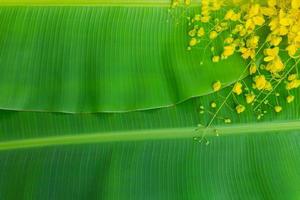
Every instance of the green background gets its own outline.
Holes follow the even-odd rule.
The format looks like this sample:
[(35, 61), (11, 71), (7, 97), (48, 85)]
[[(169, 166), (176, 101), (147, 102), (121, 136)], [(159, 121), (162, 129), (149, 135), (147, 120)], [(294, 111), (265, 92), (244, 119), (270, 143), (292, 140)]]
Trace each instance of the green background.
[[(204, 48), (186, 52), (188, 42), (186, 21), (183, 16), (200, 8), (169, 10), (166, 6), (99, 6), (27, 6), (7, 6), (5, 1), (0, 8), (0, 106), (0, 200), (107, 199), (159, 199), (163, 200), (186, 199), (283, 199), (300, 200), (300, 110), (299, 91), (292, 93), (298, 98), (288, 107), (283, 97), (278, 98), (285, 112), (277, 114), (270, 112), (260, 123), (248, 107), (245, 113), (238, 115), (228, 108), (223, 109), (219, 115), (233, 119), (233, 124), (225, 125), (223, 120), (216, 120), (209, 129), (201, 128), (196, 132), (197, 123), (207, 124), (211, 118), (210, 114), (199, 115), (199, 108), (202, 104), (207, 109), (212, 99), (220, 105), (220, 95), (227, 95), (229, 88), (218, 94), (205, 95), (211, 92), (211, 83), (218, 79), (225, 83), (233, 82), (238, 79), (245, 66), (238, 56), (213, 66)], [(201, 137), (205, 134), (209, 144), (197, 142), (193, 137)], [(228, 105), (234, 105), (234, 101), (229, 101)]]

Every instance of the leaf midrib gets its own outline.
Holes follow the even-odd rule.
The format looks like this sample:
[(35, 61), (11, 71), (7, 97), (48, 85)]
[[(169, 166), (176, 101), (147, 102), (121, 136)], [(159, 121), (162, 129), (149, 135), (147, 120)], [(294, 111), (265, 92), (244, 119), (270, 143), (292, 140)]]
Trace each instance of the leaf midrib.
[(268, 133), (272, 133), (281, 131), (285, 131), (300, 130), (300, 121), (286, 121), (284, 122), (273, 122), (242, 124), (236, 125), (220, 126), (208, 128), (201, 128), (196, 132), (194, 127), (181, 128), (165, 129), (149, 130), (131, 131), (124, 131), (105, 133), (95, 133), (80, 135), (69, 135), (45, 137), (10, 141), (0, 142), (0, 151), (4, 151), (18, 149), (22, 149), (44, 147), (53, 146), (86, 144), (90, 144), (116, 142), (136, 141), (155, 140), (178, 139), (183, 139), (196, 137), (204, 134), (207, 136), (215, 136), (216, 132), (220, 135), (224, 136), (229, 135), (234, 135)]

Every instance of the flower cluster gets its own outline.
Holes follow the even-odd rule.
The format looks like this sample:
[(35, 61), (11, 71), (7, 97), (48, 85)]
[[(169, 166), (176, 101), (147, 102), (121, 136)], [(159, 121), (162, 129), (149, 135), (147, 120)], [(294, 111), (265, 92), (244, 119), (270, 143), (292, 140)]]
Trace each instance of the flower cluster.
[[(194, 15), (188, 20), (191, 28), (188, 32), (190, 39), (188, 45), (188, 50), (191, 50), (201, 44), (203, 39), (213, 41), (217, 39), (223, 38), (223, 44), (221, 48), (214, 46), (214, 42), (210, 42), (212, 53), (212, 63), (221, 62), (236, 54), (240, 54), (242, 58), (250, 62), (247, 68), (248, 74), (248, 86), (245, 80), (240, 79), (232, 87), (231, 94), (233, 98), (242, 96), (244, 100), (236, 103), (235, 109), (238, 114), (243, 113), (248, 105), (252, 106), (258, 115), (258, 119), (262, 118), (265, 112), (263, 106), (271, 107), (274, 111), (278, 113), (282, 111), (282, 105), (279, 105), (277, 98), (284, 96), (287, 103), (292, 103), (295, 98), (291, 91), (300, 87), (300, 81), (297, 66), (300, 60), (300, 0), (269, 0), (264, 4), (258, 2), (250, 1), (247, 3), (242, 3), (234, 8), (232, 3), (225, 0), (201, 0), (201, 13)], [(219, 91), (222, 87), (221, 81), (217, 81), (212, 84), (213, 91)], [(283, 84), (285, 89), (284, 94), (281, 94), (277, 91)], [(276, 98), (273, 103), (268, 100)], [(241, 2), (237, 0), (233, 3)]]

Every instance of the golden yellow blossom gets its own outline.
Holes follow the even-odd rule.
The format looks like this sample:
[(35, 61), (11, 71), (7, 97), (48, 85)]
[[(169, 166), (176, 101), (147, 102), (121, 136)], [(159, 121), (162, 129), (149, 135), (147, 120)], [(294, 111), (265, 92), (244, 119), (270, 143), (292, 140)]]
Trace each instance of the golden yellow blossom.
[(260, 36), (253, 36), (249, 38), (246, 43), (248, 48), (250, 48), (254, 49), (258, 47), (258, 43), (260, 38), (258, 37)]
[(240, 19), (241, 15), (241, 13), (236, 13), (231, 9), (228, 11), (227, 12), (224, 18), (225, 20), (238, 21)]
[(298, 75), (296, 74), (290, 74), (288, 77), (288, 81), (292, 81), (298, 78)]
[(263, 15), (259, 15), (261, 16), (257, 16), (253, 17), (253, 21), (255, 25), (261, 26), (265, 23), (265, 19), (264, 19)]
[(265, 62), (269, 62), (273, 60), (277, 57), (279, 52), (279, 48), (277, 47), (273, 48), (266, 49), (265, 48), (264, 53), (266, 57), (264, 59)]
[(277, 105), (277, 106), (274, 107), (275, 112), (279, 113), (280, 112), (282, 111), (282, 107)]
[(289, 103), (290, 103), (294, 101), (295, 97), (292, 95), (288, 95), (286, 99), (288, 104)]
[(281, 57), (276, 57), (273, 61), (268, 63), (266, 67), (266, 71), (267, 70), (272, 73), (277, 73), (283, 71), (283, 70), (285, 67), (281, 59), (279, 58)]
[(267, 80), (266, 85), (264, 89), (267, 91), (272, 91), (273, 87), (271, 83), (268, 81)]
[(296, 10), (300, 8), (300, 1), (298, 0), (292, 0), (291, 5), (292, 9), (296, 9)]
[(197, 29), (193, 29), (191, 30), (190, 30), (188, 34), (189, 34), (190, 37), (195, 37), (197, 31), (195, 30)]
[(189, 43), (189, 47), (190, 45), (191, 47), (196, 45), (197, 43), (197, 39), (196, 38), (192, 38)]
[(267, 82), (267, 81), (264, 75), (259, 75), (254, 78), (254, 84), (255, 82), (254, 87), (255, 88), (259, 90), (262, 90), (266, 88)]
[(278, 28), (279, 24), (279, 20), (276, 16), (276, 18), (272, 18), (269, 24), (268, 24), (270, 28), (270, 29), (274, 34), (274, 31)]
[(225, 39), (224, 42), (228, 44), (230, 44), (235, 40), (231, 37), (229, 37)]
[(257, 66), (254, 62), (253, 65), (252, 63), (249, 69), (250, 76), (251, 75), (252, 75), (256, 73), (257, 71)]
[(198, 30), (197, 35), (199, 37), (203, 37), (205, 35), (205, 31), (203, 27), (202, 27)]
[(210, 16), (204, 16), (202, 17), (201, 18), (201, 22), (206, 23), (208, 23), (210, 20)]
[(246, 22), (245, 27), (247, 30), (252, 30), (253, 31), (254, 30), (256, 25), (255, 24), (253, 20), (252, 19), (248, 19)]
[(277, 4), (277, 0), (268, 0), (268, 2), (267, 2), (269, 7), (275, 7)]
[(214, 92), (216, 92), (220, 90), (222, 86), (221, 82), (219, 81), (215, 81), (217, 82), (213, 83), (212, 87)]
[(251, 5), (251, 6), (248, 12), (248, 16), (246, 17), (250, 18), (260, 14), (260, 7), (262, 7), (258, 4), (255, 4)]
[(246, 108), (244, 107), (246, 106), (244, 106), (240, 104), (241, 105), (237, 105), (236, 108), (236, 112), (239, 114), (244, 112)]
[(213, 39), (217, 38), (218, 34), (216, 31), (211, 31), (210, 34), (209, 38), (212, 39)]
[(225, 119), (224, 120), (225, 125), (226, 124), (230, 124), (232, 122), (231, 119), (227, 118)]
[(277, 13), (277, 12), (276, 8), (272, 7), (262, 7), (261, 10), (262, 14), (269, 17), (275, 16)]
[(195, 21), (201, 21), (201, 15), (197, 14), (196, 14), (193, 19)]
[(216, 108), (217, 106), (218, 105), (214, 102), (211, 102), (211, 108)]
[(216, 63), (220, 61), (220, 56), (213, 56), (212, 60), (215, 64)]
[(282, 41), (282, 37), (275, 35), (272, 34), (268, 36), (267, 40), (270, 44), (274, 46), (278, 46), (281, 42)]
[(234, 93), (238, 95), (239, 95), (243, 92), (242, 88), (243, 86), (240, 82), (236, 82), (238, 83), (234, 83), (236, 84), (234, 85), (232, 90), (233, 92)]
[(245, 97), (246, 95), (246, 100), (247, 104), (251, 104), (255, 99), (256, 96), (251, 92), (251, 93), (246, 94)]
[(300, 80), (296, 79), (295, 80), (291, 80), (293, 81), (287, 83), (286, 88), (288, 90), (290, 90), (295, 89), (300, 87)]
[(211, 17), (210, 16), (210, 10), (211, 12), (210, 3), (211, 3), (210, 0), (202, 0), (201, 3), (201, 22), (206, 23), (208, 23), (209, 22)]
[(222, 54), (224, 57), (228, 57), (234, 54), (235, 50), (235, 46), (233, 45), (228, 45), (230, 46), (226, 46), (225, 45), (224, 50)]
[(211, 10), (216, 11), (220, 10), (224, 3), (224, 1), (222, 0), (211, 0)]
[(296, 45), (294, 44), (289, 45), (286, 49), (287, 50), (290, 57), (296, 56), (294, 55), (297, 53), (298, 49)]
[(246, 48), (245, 47), (241, 48), (240, 52), (242, 53), (242, 57), (245, 59), (248, 59), (250, 57), (252, 59), (254, 59), (256, 54), (255, 50), (250, 48)]

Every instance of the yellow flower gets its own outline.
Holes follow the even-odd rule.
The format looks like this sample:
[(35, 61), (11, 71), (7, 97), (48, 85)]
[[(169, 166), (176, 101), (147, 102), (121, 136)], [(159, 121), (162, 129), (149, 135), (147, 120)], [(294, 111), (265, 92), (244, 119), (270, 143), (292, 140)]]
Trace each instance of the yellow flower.
[(227, 12), (225, 15), (224, 19), (230, 21), (228, 20), (234, 21), (238, 21), (240, 19), (241, 15), (241, 13), (235, 13), (232, 9), (228, 11)]
[(201, 21), (201, 15), (197, 14), (198, 15), (195, 15), (193, 19), (195, 20), (193, 21)]
[(279, 21), (280, 25), (285, 26), (286, 27), (291, 25), (291, 20), (288, 18), (280, 18)]
[(246, 35), (247, 33), (247, 31), (244, 27), (239, 33), (240, 36), (242, 37)]
[(205, 31), (203, 27), (202, 27), (198, 30), (197, 35), (199, 37), (203, 37), (205, 35)]
[(260, 26), (261, 26), (265, 23), (265, 19), (264, 18), (262, 14), (261, 16), (252, 17), (254, 18), (252, 19), (254, 24)]
[(245, 95), (246, 97), (246, 101), (249, 105), (250, 104), (255, 100), (255, 96), (252, 92), (250, 93), (249, 93)]
[(228, 57), (234, 54), (235, 48), (235, 46), (233, 45), (228, 45), (230, 46), (226, 46), (225, 45), (224, 50), (222, 54), (224, 57)]
[(274, 18), (270, 21), (269, 26), (271, 31), (274, 31), (278, 28), (279, 24), (279, 19), (278, 18)]
[(224, 42), (228, 44), (230, 44), (235, 40), (231, 37), (229, 37), (225, 39)]
[(212, 60), (215, 64), (216, 63), (220, 61), (220, 56), (213, 56)]
[(266, 49), (265, 48), (264, 53), (266, 56), (264, 59), (265, 62), (269, 62), (275, 59), (278, 55), (279, 51), (279, 47), (276, 47), (272, 48)]
[(211, 10), (216, 11), (220, 10), (224, 3), (223, 0), (212, 0), (211, 5)]
[(252, 63), (249, 69), (249, 71), (250, 75), (255, 74), (257, 71), (257, 66), (254, 62), (253, 65)]
[(213, 83), (212, 87), (214, 92), (216, 92), (220, 90), (222, 86), (220, 81), (215, 81), (217, 82)]
[(266, 70), (274, 74), (275, 73), (277, 73), (283, 71), (283, 70), (285, 67), (283, 63), (280, 58), (280, 57), (277, 56), (272, 62), (268, 63), (267, 67), (266, 65)]
[(296, 56), (294, 55), (297, 53), (298, 49), (296, 45), (292, 44), (290, 45), (285, 49), (287, 50), (290, 57)]
[(295, 9), (296, 10), (300, 8), (300, 1), (298, 0), (292, 0), (291, 3), (292, 10), (293, 9)]
[(197, 39), (196, 38), (192, 38), (189, 43), (189, 47), (190, 45), (191, 47), (196, 45), (197, 43)]
[(244, 29), (244, 26), (240, 24), (237, 24), (233, 30), (232, 32), (235, 34), (236, 34)]
[(191, 30), (190, 30), (188, 34), (189, 34), (190, 37), (195, 37), (196, 33), (196, 31), (197, 30), (193, 29)]
[(222, 26), (218, 25), (215, 27), (215, 31), (218, 32), (222, 32), (223, 29)]
[(296, 79), (295, 80), (291, 80), (293, 81), (287, 83), (286, 88), (288, 90), (296, 89), (296, 88), (300, 87), (300, 80)]
[(225, 125), (226, 124), (230, 124), (232, 122), (231, 119), (227, 118), (225, 119), (224, 120)]
[(296, 74), (290, 74), (288, 77), (288, 81), (292, 81), (298, 78), (298, 75)]
[(246, 43), (248, 48), (254, 48), (252, 49), (257, 48), (259, 40), (259, 36), (252, 36), (252, 37), (248, 39)]
[(266, 80), (264, 75), (259, 75), (254, 78), (254, 84), (255, 82), (254, 87), (255, 88), (259, 90), (262, 90), (266, 88), (267, 82), (267, 80)]
[(209, 22), (210, 18), (211, 18), (210, 15), (210, 2), (211, 4), (210, 0), (202, 0), (201, 3), (201, 15), (202, 15), (200, 19), (201, 21), (201, 22), (205, 23)]
[(244, 48), (240, 48), (242, 49), (240, 50), (242, 54), (242, 56), (244, 59), (248, 59), (250, 57), (252, 59), (254, 59), (256, 54), (255, 50), (250, 48), (248, 48), (242, 47)]
[(244, 91), (242, 89), (243, 85), (239, 82), (235, 83), (235, 84), (232, 90), (233, 92), (234, 93), (238, 95), (239, 95)]
[(271, 7), (275, 7), (277, 4), (277, 0), (268, 0), (268, 6)]
[(272, 7), (263, 7), (262, 6), (261, 11), (263, 15), (271, 17), (276, 15), (277, 13), (277, 12), (276, 8)]
[(275, 112), (279, 113), (280, 112), (282, 111), (282, 107), (277, 105), (277, 106), (274, 107)]
[(217, 106), (218, 105), (214, 102), (211, 102), (211, 108), (216, 108)]
[(202, 16), (201, 18), (201, 22), (206, 23), (208, 23), (210, 20), (210, 16)]
[(273, 88), (272, 84), (268, 81), (267, 80), (266, 85), (264, 89), (267, 91), (271, 91)]
[(184, 0), (185, 5), (189, 6), (191, 4), (191, 0)]
[(231, 9), (227, 11), (224, 18), (226, 20), (231, 20), (232, 16), (236, 13)]
[(244, 107), (246, 106), (244, 106), (240, 104), (241, 105), (237, 105), (236, 108), (236, 112), (239, 114), (244, 112), (246, 108)]
[(255, 23), (252, 19), (248, 19), (246, 22), (245, 27), (247, 30), (254, 30), (255, 28)]
[(212, 31), (211, 33), (210, 31), (210, 36), (209, 37), (210, 39), (214, 39), (217, 38), (218, 34), (216, 31)]
[(283, 26), (280, 26), (276, 28), (273, 32), (275, 34), (279, 34), (277, 35), (283, 36), (287, 35), (289, 33), (289, 29), (287, 27)]
[(286, 99), (288, 104), (289, 103), (290, 103), (294, 101), (295, 97), (291, 95), (289, 95), (289, 97), (288, 95)]
[(254, 4), (253, 6), (252, 4), (248, 12), (248, 17), (250, 18), (255, 16), (259, 14), (260, 12), (260, 5), (258, 4)]
[(272, 34), (268, 36), (267, 40), (270, 44), (274, 46), (278, 46), (281, 42), (282, 41), (282, 37), (281, 37), (274, 35), (273, 36)]
[(228, 28), (228, 22), (222, 22), (220, 23), (221, 27), (226, 28), (224, 29)]

